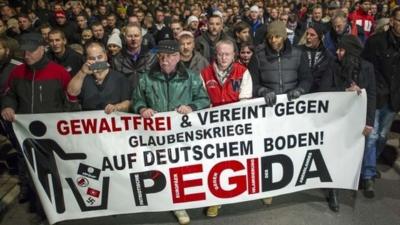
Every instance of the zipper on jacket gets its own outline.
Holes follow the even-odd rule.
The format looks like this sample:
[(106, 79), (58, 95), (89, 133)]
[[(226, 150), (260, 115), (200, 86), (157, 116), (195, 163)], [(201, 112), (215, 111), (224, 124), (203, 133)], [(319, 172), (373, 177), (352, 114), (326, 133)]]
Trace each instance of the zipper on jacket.
[(278, 94), (282, 94), (283, 92), (283, 84), (282, 75), (281, 60), (281, 56), (279, 52), (278, 55), (278, 65), (279, 81), (279, 87), (280, 93)]
[(39, 89), (40, 101), (41, 105), (43, 103), (42, 92), (42, 85), (39, 85)]
[(32, 91), (31, 95), (32, 93), (31, 106), (31, 112), (33, 115), (34, 111), (34, 96), (35, 92), (34, 90), (35, 84), (34, 86), (35, 80), (35, 73), (36, 73), (34, 69), (33, 74), (33, 76), (31, 86), (31, 90), (32, 88), (31, 93)]

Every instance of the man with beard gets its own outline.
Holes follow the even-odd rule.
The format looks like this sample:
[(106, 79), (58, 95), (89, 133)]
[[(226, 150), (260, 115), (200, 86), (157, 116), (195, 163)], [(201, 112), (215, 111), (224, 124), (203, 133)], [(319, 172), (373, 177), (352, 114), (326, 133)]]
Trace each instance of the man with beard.
[[(233, 39), (226, 35), (223, 31), (223, 18), (218, 15), (212, 15), (209, 19), (208, 24), (208, 28), (207, 32), (205, 32), (200, 36), (196, 38), (196, 50), (200, 52), (209, 62), (213, 62), (215, 55), (215, 43), (223, 39)], [(236, 45), (234, 49), (237, 49)]]
[(82, 55), (76, 52), (67, 46), (67, 40), (64, 33), (60, 30), (54, 29), (50, 31), (48, 39), (49, 39), (49, 43), (50, 49), (47, 55), (49, 59), (53, 60), (64, 67), (66, 71), (70, 73), (71, 77), (75, 76), (75, 74), (79, 71), (83, 64), (84, 60)]
[(178, 36), (178, 40), (180, 44), (180, 59), (183, 64), (188, 68), (198, 73), (209, 64), (207, 60), (198, 52), (194, 50), (195, 45), (195, 41), (194, 37), (192, 33), (188, 31), (182, 31)]
[(343, 35), (350, 34), (354, 36), (358, 37), (361, 42), (364, 42), (365, 38), (365, 35), (363, 29), (359, 26), (354, 24), (350, 24), (347, 19), (347, 15), (340, 11), (332, 18), (332, 28), (326, 34), (324, 40), (324, 44), (327, 49), (334, 55), (336, 54), (337, 46), (338, 43), (340, 39)]
[(151, 68), (155, 61), (155, 55), (151, 53), (148, 49), (142, 46), (142, 35), (140, 26), (136, 24), (128, 24), (126, 28), (124, 36), (125, 38), (126, 47), (122, 49), (121, 53), (112, 58), (111, 66), (113, 69), (122, 73), (130, 80), (132, 88), (136, 88), (139, 78), (139, 74), (143, 73)]

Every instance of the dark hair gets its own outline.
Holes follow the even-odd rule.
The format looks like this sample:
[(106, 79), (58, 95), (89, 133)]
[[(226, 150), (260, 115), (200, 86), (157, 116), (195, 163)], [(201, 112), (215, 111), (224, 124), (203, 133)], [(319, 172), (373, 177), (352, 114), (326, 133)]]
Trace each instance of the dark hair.
[(249, 29), (251, 28), (249, 24), (243, 21), (239, 21), (241, 22), (236, 23), (233, 28), (233, 33), (235, 37), (236, 35), (236, 33), (240, 32), (245, 29), (249, 28)]
[(254, 54), (255, 49), (255, 45), (254, 47), (253, 43), (249, 42), (244, 42), (240, 44), (240, 46), (239, 53), (243, 48), (248, 47)]
[(46, 22), (47, 23), (40, 24), (42, 25), (38, 28), (41, 30), (41, 29), (50, 28), (51, 29), (52, 28), (50, 24)]
[(397, 7), (393, 9), (391, 13), (391, 17), (393, 18), (397, 16), (395, 15), (400, 11), (400, 7)]

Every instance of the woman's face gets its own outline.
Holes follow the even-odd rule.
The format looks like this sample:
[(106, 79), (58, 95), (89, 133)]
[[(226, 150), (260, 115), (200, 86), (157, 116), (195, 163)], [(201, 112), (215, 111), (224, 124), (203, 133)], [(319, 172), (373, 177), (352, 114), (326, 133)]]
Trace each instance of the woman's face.
[(109, 44), (108, 46), (107, 44), (107, 48), (111, 55), (114, 56), (118, 54), (121, 50), (121, 49), (122, 48), (117, 45), (113, 44)]
[(251, 57), (252, 57), (253, 53), (249, 47), (245, 47), (241, 49), (239, 53), (240, 60), (245, 64), (247, 65), (250, 61)]

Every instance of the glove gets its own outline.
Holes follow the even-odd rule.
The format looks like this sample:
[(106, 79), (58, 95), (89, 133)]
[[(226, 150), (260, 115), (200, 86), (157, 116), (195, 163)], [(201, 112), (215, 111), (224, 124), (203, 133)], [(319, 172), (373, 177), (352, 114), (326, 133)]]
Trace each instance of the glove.
[(304, 90), (301, 88), (296, 88), (292, 90), (287, 93), (288, 100), (291, 101), (291, 100), (299, 98), (303, 93), (304, 95)]
[(264, 97), (265, 102), (267, 107), (270, 107), (274, 105), (275, 103), (276, 105), (276, 96), (275, 92), (271, 91), (269, 92), (265, 92), (263, 97)]

